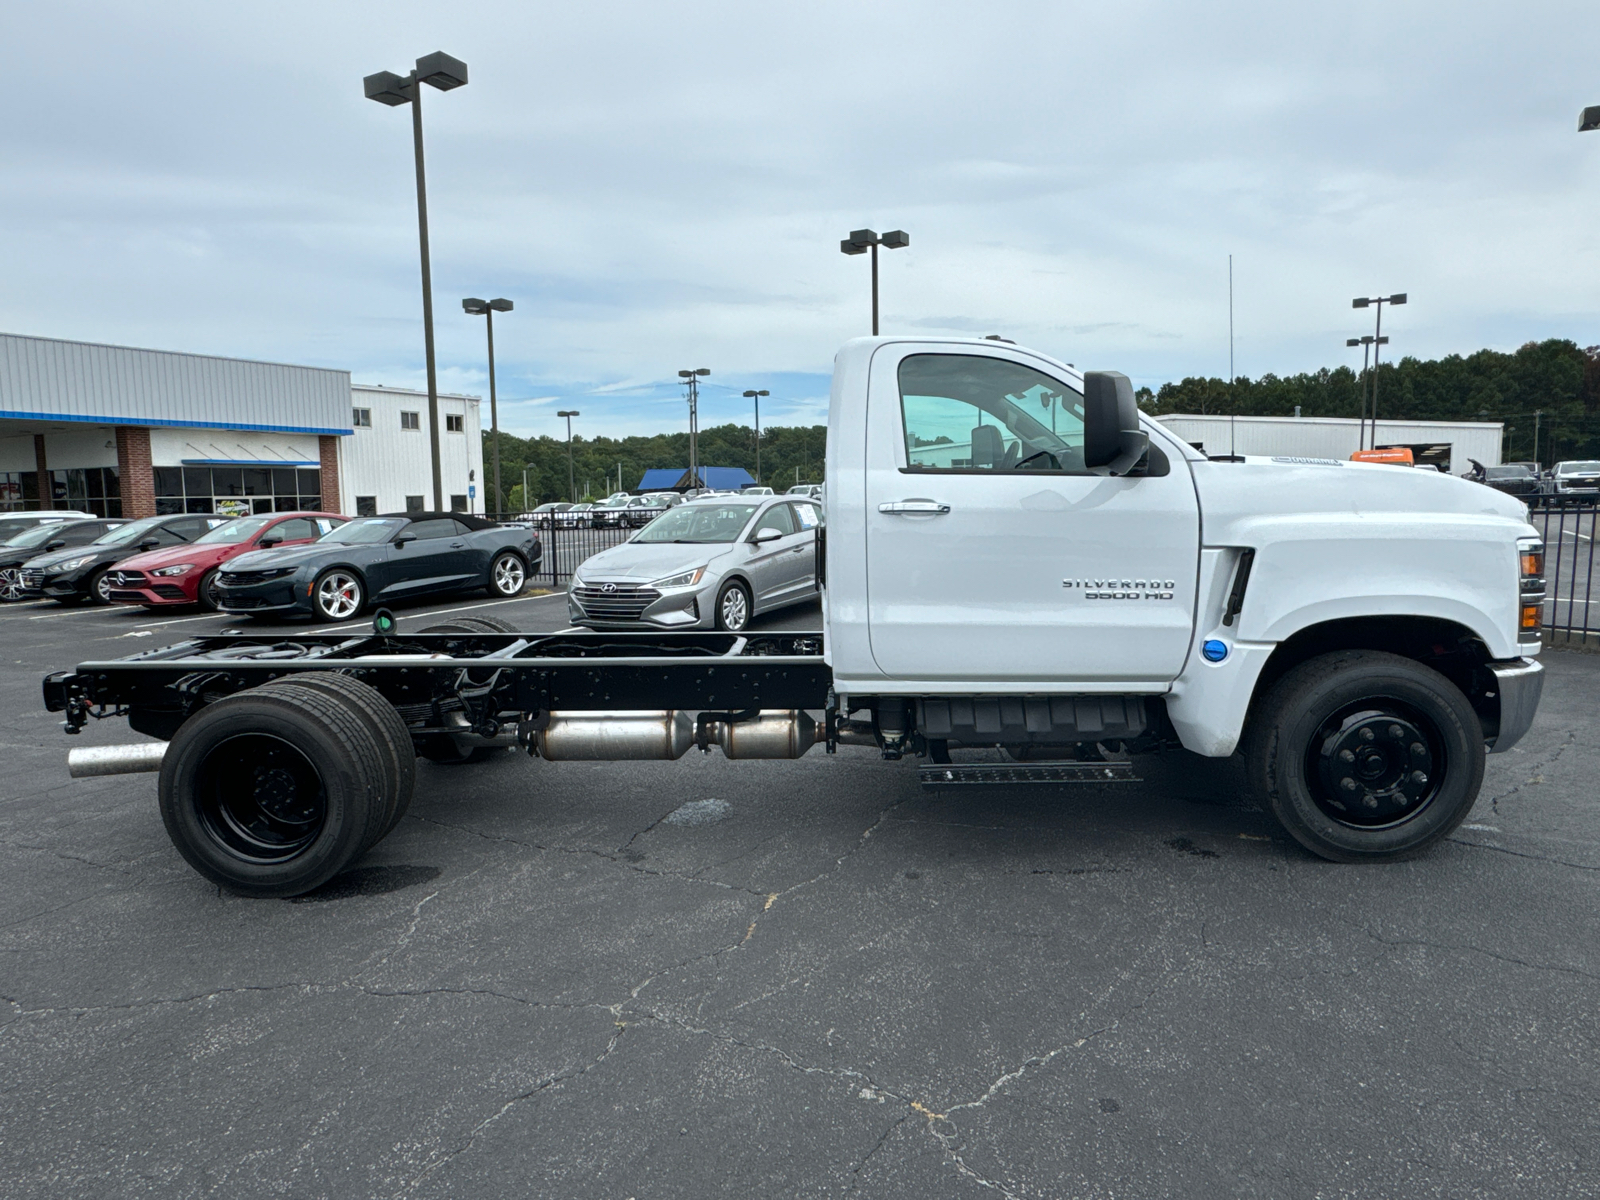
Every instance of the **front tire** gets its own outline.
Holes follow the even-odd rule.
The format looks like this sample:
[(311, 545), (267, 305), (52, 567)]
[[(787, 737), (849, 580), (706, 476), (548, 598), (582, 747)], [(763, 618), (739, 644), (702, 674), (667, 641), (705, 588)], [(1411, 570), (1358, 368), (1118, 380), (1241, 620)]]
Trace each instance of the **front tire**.
[(525, 590), (527, 583), (527, 569), (521, 557), (513, 552), (503, 552), (494, 559), (490, 567), (488, 588), (492, 596), (509, 599), (519, 595)]
[(90, 603), (97, 606), (108, 606), (112, 604), (111, 591), (111, 586), (109, 582), (109, 568), (103, 568), (93, 574), (87, 582), (85, 590), (86, 596)]
[(1293, 668), (1256, 702), (1244, 748), (1249, 784), (1290, 835), (1316, 855), (1339, 863), (1374, 862), (1411, 856), (1442, 840), (1460, 824), (1476, 802), (1484, 774), (1485, 750), (1481, 723), (1466, 696), (1445, 676), (1408, 658), (1375, 651), (1351, 650), (1320, 656)]
[(317, 615), (326, 621), (339, 622), (350, 620), (358, 616), (364, 606), (365, 600), (364, 588), (360, 579), (353, 572), (340, 568), (335, 568), (320, 575), (313, 585), (312, 598), (313, 607)]
[(739, 581), (730, 581), (723, 586), (717, 596), (715, 612), (716, 628), (721, 631), (742, 632), (749, 624), (752, 606), (748, 588)]

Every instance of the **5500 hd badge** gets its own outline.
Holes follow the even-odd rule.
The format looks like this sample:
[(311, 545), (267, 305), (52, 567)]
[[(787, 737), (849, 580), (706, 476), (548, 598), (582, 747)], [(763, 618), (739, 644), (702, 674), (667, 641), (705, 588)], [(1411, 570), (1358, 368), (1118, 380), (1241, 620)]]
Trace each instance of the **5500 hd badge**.
[(1062, 580), (1063, 588), (1079, 590), (1085, 600), (1174, 600), (1175, 581), (1154, 579), (1149, 580), (1131, 579), (1069, 579)]

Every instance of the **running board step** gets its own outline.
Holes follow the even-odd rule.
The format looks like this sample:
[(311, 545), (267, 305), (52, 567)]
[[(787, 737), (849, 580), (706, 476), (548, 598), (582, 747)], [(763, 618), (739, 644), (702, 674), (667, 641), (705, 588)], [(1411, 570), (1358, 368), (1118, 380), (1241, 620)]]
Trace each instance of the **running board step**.
[(984, 763), (932, 764), (919, 767), (920, 781), (923, 786), (1037, 783), (1053, 784), (1076, 783), (1141, 782), (1133, 772), (1133, 764), (1126, 762), (1070, 762), (1000, 764)]

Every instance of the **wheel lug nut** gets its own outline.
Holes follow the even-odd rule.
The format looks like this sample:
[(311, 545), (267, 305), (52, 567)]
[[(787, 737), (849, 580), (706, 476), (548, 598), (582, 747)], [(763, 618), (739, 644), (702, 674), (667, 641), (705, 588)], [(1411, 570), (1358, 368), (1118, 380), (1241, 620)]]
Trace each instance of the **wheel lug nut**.
[(1346, 748), (1339, 751), (1338, 757), (1343, 761), (1347, 763), (1352, 763), (1355, 759), (1355, 755), (1350, 749)]
[(1347, 777), (1341, 780), (1341, 788), (1348, 792), (1353, 792), (1357, 790), (1358, 784), (1352, 779)]
[(1377, 798), (1369, 794), (1363, 798), (1363, 804), (1369, 809), (1376, 809), (1378, 805)]
[(1404, 730), (1399, 724), (1391, 724), (1388, 729), (1389, 734), (1392, 738), (1399, 739), (1404, 738)]
[(1375, 740), (1375, 735), (1370, 728), (1364, 727), (1359, 732), (1359, 736), (1362, 741), (1371, 742)]
[(1410, 744), (1409, 751), (1416, 756), (1421, 756), (1426, 753), (1426, 749), (1422, 743), (1418, 742), (1414, 742)]
[(1411, 779), (1418, 784), (1425, 784), (1429, 781), (1426, 773), (1419, 770), (1411, 772)]

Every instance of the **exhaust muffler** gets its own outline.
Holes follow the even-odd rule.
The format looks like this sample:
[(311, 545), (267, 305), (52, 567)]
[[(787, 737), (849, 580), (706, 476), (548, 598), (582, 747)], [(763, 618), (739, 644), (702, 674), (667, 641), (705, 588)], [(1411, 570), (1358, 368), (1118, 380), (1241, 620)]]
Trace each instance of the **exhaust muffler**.
[(751, 719), (734, 721), (701, 718), (702, 733), (697, 734), (695, 721), (683, 710), (550, 712), (547, 724), (528, 739), (540, 757), (553, 761), (676, 760), (697, 744), (706, 749), (715, 742), (729, 759), (797, 759), (825, 737), (823, 727), (802, 710), (762, 710)]
[(69, 776), (79, 778), (159, 771), (168, 745), (167, 741), (128, 745), (71, 748), (67, 757)]

